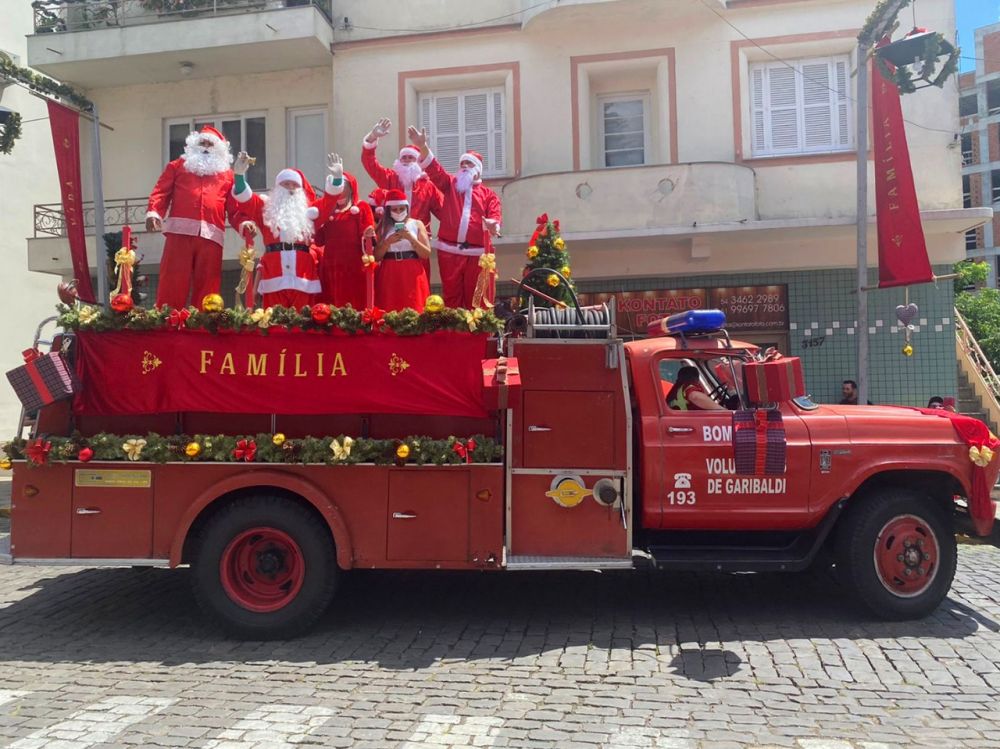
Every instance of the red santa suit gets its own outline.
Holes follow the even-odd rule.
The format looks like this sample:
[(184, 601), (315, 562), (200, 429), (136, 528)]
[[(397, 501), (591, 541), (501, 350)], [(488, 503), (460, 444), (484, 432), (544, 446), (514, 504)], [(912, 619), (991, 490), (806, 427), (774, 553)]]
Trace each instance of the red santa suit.
[[(420, 257), (409, 242), (404, 239), (390, 244), (378, 267), (376, 290), (376, 306), (387, 311), (411, 308), (419, 312), (423, 311), (425, 302), (430, 292), (429, 277), (424, 265), (424, 258)], [(391, 211), (394, 207), (409, 206), (402, 190), (390, 190), (385, 201), (385, 211)], [(419, 236), (419, 221), (408, 215), (403, 226), (415, 238)], [(382, 223), (383, 228), (388, 225), (387, 234), (391, 234), (395, 228), (393, 223)]]
[(260, 276), (256, 290), (262, 295), (262, 307), (282, 306), (297, 309), (309, 304), (321, 288), (317, 273), (316, 262), (310, 251), (314, 222), (319, 210), (311, 204), (315, 201), (315, 194), (305, 177), (296, 169), (283, 169), (275, 178), (275, 190), (285, 190), (279, 183), (290, 180), (297, 182), (305, 193), (307, 205), (305, 212), (305, 230), (294, 231), (266, 223), (265, 214), (269, 197), (253, 194), (248, 185), (243, 191), (235, 196), (240, 205), (239, 222), (250, 221), (256, 224), (262, 234), (265, 250), (259, 264)]
[(234, 227), (237, 204), (231, 193), (234, 177), (226, 158), (224, 168), (214, 173), (195, 174), (197, 155), (193, 153), (197, 142), (203, 139), (211, 140), (228, 157), (228, 143), (218, 130), (207, 126), (189, 137), (185, 155), (168, 163), (155, 185), (148, 201), (146, 218), (161, 219), (165, 238), (156, 299), (157, 306), (185, 307), (189, 302), (199, 307), (205, 295), (219, 293), (225, 229), (227, 218)]
[[(410, 206), (410, 216), (423, 222), (430, 229), (431, 213), (437, 215), (443, 205), (443, 197), (440, 190), (424, 173), (407, 190), (401, 179), (394, 169), (386, 167), (378, 162), (376, 154), (377, 143), (370, 143), (365, 139), (362, 150), (362, 164), (368, 174), (378, 187), (387, 190), (397, 189), (403, 191)], [(420, 152), (416, 146), (408, 145), (400, 150), (399, 155), (409, 154), (419, 160)]]
[[(459, 191), (455, 176), (448, 174), (431, 153), (421, 164), (432, 182), (442, 191), (443, 204), (438, 216), (440, 220), (437, 237), (433, 244), (437, 254), (445, 304), (450, 307), (470, 308), (480, 271), (479, 259), (485, 252), (493, 252), (489, 234), (484, 225), (484, 219), (495, 220), (499, 229), (502, 217), (500, 200), (497, 194), (478, 180), (482, 173), (482, 157), (474, 151), (461, 155), (460, 161), (471, 161), (476, 167), (477, 179), (465, 194)], [(495, 295), (495, 284), (492, 275), (483, 301), (491, 303)]]
[(366, 281), (363, 257), (370, 248), (370, 244), (366, 247), (364, 233), (367, 228), (374, 228), (374, 219), (371, 208), (366, 202), (359, 200), (357, 182), (353, 175), (345, 172), (344, 179), (351, 191), (350, 199), (342, 209), (337, 206), (344, 187), (336, 188), (328, 176), (326, 187), (327, 191), (318, 205), (319, 211), (314, 242), (324, 249), (319, 264), (319, 277), (321, 281), (320, 300), (338, 307), (350, 305), (358, 311), (366, 308)]

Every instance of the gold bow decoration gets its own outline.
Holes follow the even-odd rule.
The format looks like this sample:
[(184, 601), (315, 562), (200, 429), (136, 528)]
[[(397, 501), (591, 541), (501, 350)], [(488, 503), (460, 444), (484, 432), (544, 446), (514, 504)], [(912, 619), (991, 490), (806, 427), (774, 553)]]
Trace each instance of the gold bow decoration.
[(109, 298), (112, 299), (119, 294), (131, 294), (131, 288), (132, 270), (137, 262), (137, 256), (135, 251), (127, 247), (122, 247), (114, 255), (115, 270), (117, 277), (117, 285), (110, 293)]
[(354, 441), (351, 437), (344, 436), (342, 442), (334, 438), (330, 446), (335, 461), (343, 461), (349, 458)]
[(363, 266), (366, 268), (376, 263), (376, 259), (374, 255), (368, 254), (362, 254), (362, 258)]
[(256, 324), (259, 328), (264, 329), (268, 328), (270, 326), (273, 313), (273, 308), (269, 307), (265, 309), (258, 308), (253, 311), (250, 316), (251, 321)]
[(238, 306), (242, 305), (242, 297), (248, 288), (254, 271), (256, 267), (256, 261), (257, 257), (255, 249), (251, 244), (243, 248), (239, 254), (239, 262), (241, 269), (241, 274), (239, 282), (235, 288), (237, 294), (236, 301)]
[(101, 313), (99, 308), (89, 305), (85, 305), (79, 308), (78, 318), (81, 325), (85, 326), (89, 325), (98, 319)]
[(485, 298), (491, 278), (496, 275), (496, 261), (495, 254), (487, 252), (480, 256), (478, 263), (480, 270), (477, 280), (472, 300), (472, 305), (474, 308), (487, 307), (492, 308), (494, 304)]
[(985, 467), (991, 463), (995, 455), (994, 451), (985, 445), (980, 447), (974, 446), (970, 447), (969, 452), (969, 458), (977, 467)]
[(462, 310), (463, 317), (468, 327), (470, 332), (475, 332), (477, 329), (485, 314), (485, 311), (481, 308), (477, 308), (473, 310)]
[(133, 438), (126, 440), (122, 447), (129, 461), (139, 461), (143, 449), (147, 443), (145, 439), (139, 438)]

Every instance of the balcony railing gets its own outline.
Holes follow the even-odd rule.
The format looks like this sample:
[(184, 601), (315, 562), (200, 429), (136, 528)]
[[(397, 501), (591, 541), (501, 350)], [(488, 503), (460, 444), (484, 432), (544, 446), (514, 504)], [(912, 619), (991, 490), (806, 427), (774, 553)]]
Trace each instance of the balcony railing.
[[(148, 197), (134, 197), (136, 198), (110, 199), (105, 201), (104, 212), (104, 221), (105, 231), (116, 231), (124, 225), (140, 226), (144, 225), (148, 201)], [(34, 209), (34, 238), (67, 237), (65, 218), (61, 202), (51, 204), (35, 204)], [(82, 206), (85, 229), (94, 230), (95, 211), (93, 202), (84, 202)]]
[(36, 0), (32, 4), (34, 12), (34, 33), (57, 33), (182, 20), (193, 18), (231, 15), (294, 7), (314, 6), (332, 23), (331, 0)]

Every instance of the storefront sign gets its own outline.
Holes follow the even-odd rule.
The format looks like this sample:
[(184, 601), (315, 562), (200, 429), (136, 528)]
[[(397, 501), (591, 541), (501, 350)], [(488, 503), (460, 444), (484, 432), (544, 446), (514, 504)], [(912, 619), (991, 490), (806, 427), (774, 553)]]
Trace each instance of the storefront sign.
[(676, 313), (698, 309), (720, 309), (726, 313), (728, 330), (788, 330), (787, 285), (782, 285), (733, 287), (673, 289), (615, 292), (585, 293), (579, 295), (581, 305), (594, 305), (615, 300), (617, 322), (619, 329), (626, 333), (644, 334), (649, 323)]

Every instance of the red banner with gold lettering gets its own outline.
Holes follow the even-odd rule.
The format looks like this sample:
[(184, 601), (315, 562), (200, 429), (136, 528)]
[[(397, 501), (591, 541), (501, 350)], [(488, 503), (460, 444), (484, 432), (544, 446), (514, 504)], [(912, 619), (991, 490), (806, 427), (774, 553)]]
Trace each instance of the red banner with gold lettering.
[(81, 415), (145, 414), (183, 412), (290, 414), (386, 413), (484, 417), (482, 361), (488, 348), (486, 335), (443, 332), (417, 336), (373, 335), (338, 335), (273, 330), (266, 335), (255, 332), (156, 331), (78, 332), (76, 369), (83, 386), (74, 403), (74, 410)]
[(50, 100), (47, 102), (61, 192), (65, 226), (69, 244), (74, 276), (77, 282), (76, 287), (80, 299), (89, 302), (95, 301), (88, 261), (82, 209), (79, 127), (79, 113)]
[(931, 282), (934, 278), (928, 257), (915, 189), (898, 89), (894, 83), (885, 79), (873, 65), (872, 77), (873, 145), (875, 169), (876, 214), (878, 235), (879, 287), (883, 288)]

